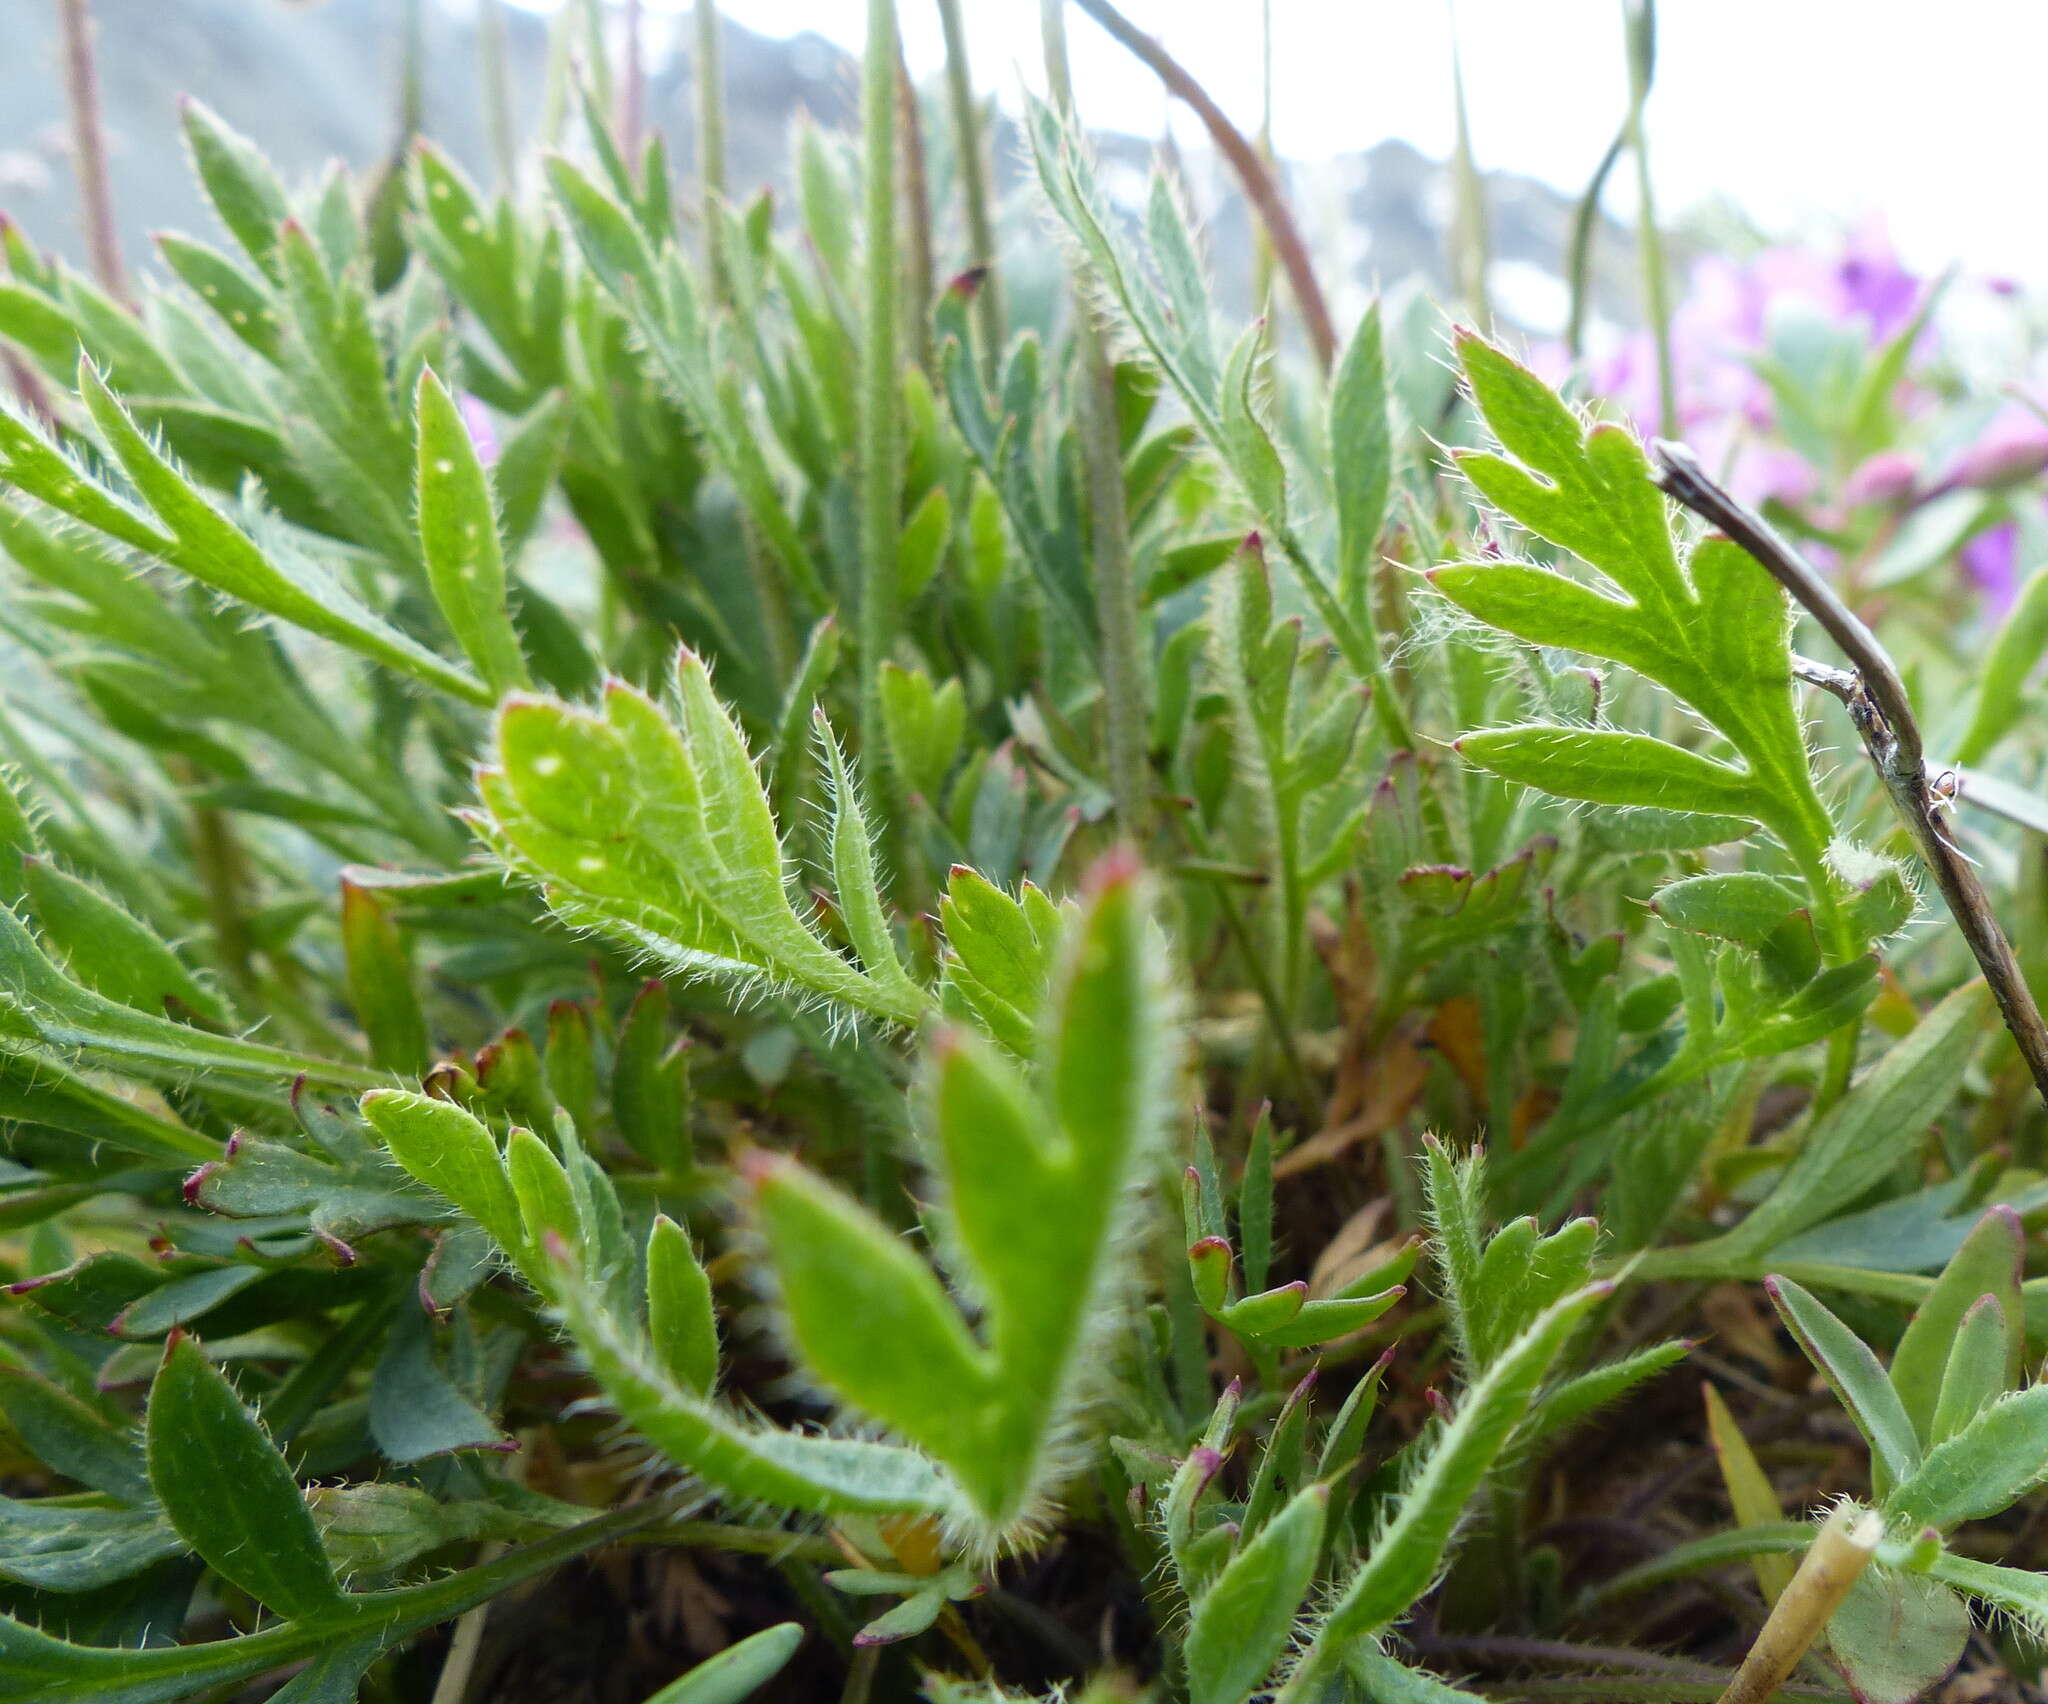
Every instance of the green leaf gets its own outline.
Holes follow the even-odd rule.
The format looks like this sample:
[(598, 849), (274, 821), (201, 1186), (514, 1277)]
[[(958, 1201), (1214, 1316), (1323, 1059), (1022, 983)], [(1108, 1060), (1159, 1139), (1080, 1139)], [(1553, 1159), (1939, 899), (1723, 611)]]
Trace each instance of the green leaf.
[(612, 1313), (603, 1294), (580, 1275), (573, 1260), (557, 1260), (549, 1285), (564, 1323), (610, 1404), (640, 1438), (690, 1473), (735, 1497), (783, 1508), (826, 1514), (912, 1514), (954, 1518), (964, 1512), (956, 1486), (924, 1456), (903, 1447), (787, 1431), (738, 1415), (675, 1381), (639, 1332)]
[[(930, 1093), (936, 1144), (947, 1186), (944, 1222), (980, 1301), (986, 1347), (977, 1342), (939, 1281), (902, 1240), (869, 1213), (789, 1163), (763, 1159), (756, 1164), (758, 1214), (781, 1279), (793, 1336), (805, 1362), (847, 1400), (923, 1445), (956, 1473), (989, 1525), (1000, 1530), (1029, 1510), (1055, 1429), (1087, 1377), (1083, 1351), (1095, 1328), (1139, 1164), (1160, 1128), (1169, 1029), (1139, 873), (1119, 858), (1093, 872), (1088, 905), (1070, 932), (1041, 1021), (1041, 1073), (1033, 1085), (993, 1049), (963, 1033), (942, 1037), (933, 1050)], [(842, 1329), (849, 1311), (884, 1324), (856, 1339)]]
[(506, 576), (492, 486), (455, 403), (431, 370), (422, 370), (417, 389), (417, 514), (421, 548), (434, 599), (461, 649), (494, 694), (531, 684), (518, 636), (507, 608)]
[(1648, 736), (1625, 732), (1535, 724), (1470, 733), (1453, 745), (1472, 764), (1504, 779), (1564, 797), (1593, 803), (1755, 818), (1760, 810), (1756, 787), (1744, 772)]
[(1343, 1658), (1345, 1668), (1355, 1678), (1373, 1704), (1476, 1704), (1484, 1696), (1447, 1684), (1425, 1672), (1407, 1666), (1366, 1642), (1345, 1651)]
[[(212, 1034), (125, 1007), (67, 978), (44, 952), (14, 912), (0, 907), (0, 1032), (67, 1055), (75, 1053), (141, 1075), (185, 1079), (211, 1072), (230, 1079), (278, 1088), (299, 1076), (326, 1086), (361, 1090), (378, 1082), (379, 1073), (306, 1057), (281, 1049)], [(127, 1122), (133, 1140), (155, 1131), (168, 1143), (173, 1127), (158, 1119), (136, 1118)], [(66, 1093), (74, 1110), (100, 1104), (81, 1083)], [(51, 1057), (47, 1065), (63, 1078), (61, 1062)], [(43, 1056), (31, 1054), (36, 1071), (44, 1069)], [(0, 1066), (0, 1085), (4, 1085), (7, 1067)]]
[(565, 1166), (545, 1142), (528, 1129), (516, 1127), (509, 1133), (505, 1153), (505, 1170), (519, 1207), (527, 1247), (539, 1250), (551, 1233), (574, 1245), (580, 1241), (583, 1229), (576, 1201), (576, 1194)]
[(1611, 1292), (1612, 1285), (1601, 1282), (1556, 1303), (1496, 1359), (1466, 1393), (1455, 1414), (1423, 1455), (1393, 1514), (1317, 1626), (1303, 1666), (1308, 1673), (1322, 1672), (1344, 1647), (1387, 1628), (1408, 1611), (1434, 1580), (1465, 1508), (1530, 1407), (1550, 1367), (1587, 1311)]
[(937, 800), (960, 745), (965, 727), (965, 699), (958, 678), (937, 689), (922, 669), (906, 669), (885, 660), (879, 680), (883, 731), (891, 761), (906, 791)]
[(161, 1017), (169, 1000), (217, 1024), (227, 1024), (230, 1015), (219, 994), (204, 984), (152, 930), (93, 885), (39, 858), (28, 858), (22, 864), (24, 893), (46, 940), (60, 952), (71, 972), (101, 995), (137, 1010)]
[(710, 1282), (683, 1228), (665, 1215), (656, 1215), (646, 1253), (648, 1330), (653, 1350), (670, 1377), (682, 1387), (710, 1396), (718, 1376), (719, 1342)]
[(1265, 345), (1264, 329), (1256, 325), (1245, 328), (1229, 356), (1221, 382), (1220, 403), (1221, 449), (1246, 492), (1256, 516), (1284, 524), (1287, 513), (1287, 476), (1279, 452), (1260, 414), (1252, 391)]
[(362, 1097), (361, 1113), (401, 1166), (416, 1179), (454, 1203), (484, 1228), (512, 1259), (525, 1263), (529, 1253), (519, 1205), (494, 1138), (486, 1127), (459, 1106), (410, 1091), (380, 1088)]
[(0, 1413), (33, 1455), (47, 1467), (87, 1487), (132, 1505), (149, 1501), (150, 1487), (138, 1437), (131, 1428), (115, 1426), (106, 1415), (46, 1380), (28, 1372), (12, 1367), (0, 1371)]
[(940, 918), (948, 950), (945, 971), (945, 998), (949, 1014), (973, 1019), (993, 1039), (1019, 1057), (1030, 1057), (1035, 1047), (1034, 1019), (1044, 999), (1063, 926), (1060, 911), (1028, 882), (1014, 899), (972, 869), (956, 864), (940, 904)]
[(155, 240), (166, 264), (222, 321), (236, 337), (265, 359), (275, 363), (281, 347), (281, 328), (271, 292), (224, 253), (175, 233), (160, 233)]
[(1534, 643), (1570, 647), (1619, 662), (1655, 681), (1689, 705), (1741, 755), (1742, 769), (1620, 732), (1534, 728), (1478, 736), (1510, 741), (1513, 769), (1488, 761), (1484, 743), (1472, 760), (1503, 775), (1575, 799), (1748, 818), (1767, 826), (1793, 857), (1808, 885), (1820, 933), (1837, 961), (1855, 950), (1839, 911), (1841, 884), (1826, 862), (1835, 827), (1818, 793), (1793, 686), (1786, 596), (1766, 571), (1729, 540), (1709, 536), (1681, 567), (1665, 502), (1641, 447), (1624, 427), (1583, 424), (1540, 379), (1474, 334), (1459, 333), (1458, 355), (1479, 410), (1508, 456), (1461, 451), (1457, 464), (1477, 490), (1507, 516), (1591, 565), (1606, 581), (1596, 589), (1530, 564), (1458, 564), (1435, 573), (1438, 590), (1480, 617)]
[(1330, 387), (1328, 431), (1338, 522), (1338, 582), (1354, 612), (1365, 609), (1376, 549), (1385, 520), (1393, 466), (1393, 435), (1388, 409), (1386, 366), (1379, 301), (1375, 298), (1347, 345)]
[(1887, 1516), (1946, 1532), (1965, 1520), (1984, 1519), (2000, 1513), (2048, 1478), (2048, 1453), (2042, 1449), (2042, 1438), (2048, 1435), (2048, 1386), (2037, 1385), (2004, 1397), (1982, 1410), (1960, 1431), (1933, 1446), (1910, 1474), (1902, 1474), (1883, 1505)]
[(289, 1466), (226, 1381), (190, 1336), (172, 1340), (151, 1390), (145, 1419), (149, 1476), (165, 1512), (181, 1538), (221, 1576), (283, 1616), (314, 1615), (339, 1603), (343, 1594), (320, 1546), (317, 1530)]
[(1775, 878), (1755, 872), (1728, 872), (1687, 877), (1665, 885), (1652, 900), (1651, 909), (1672, 927), (1754, 946), (1762, 945), (1800, 902), (1797, 895)]
[(895, 1000), (910, 1009), (925, 1003), (926, 996), (904, 968), (884, 910), (874, 847), (857, 781), (821, 711), (816, 719), (828, 760), (833, 811), (830, 838), (834, 888), (844, 922), (866, 973)]
[(1908, 1704), (1929, 1694), (1956, 1666), (1975, 1627), (1966, 1604), (1942, 1583), (1928, 1577), (1878, 1565), (1864, 1569), (1827, 1624), (1827, 1641), (1857, 1699), (1872, 1704)]
[(1730, 1234), (1704, 1246), (1719, 1252), (1758, 1257), (1854, 1201), (1888, 1175), (1957, 1092), (1961, 1062), (1990, 1017), (1991, 1001), (1981, 980), (1954, 990), (1810, 1129), (1796, 1157), (1767, 1198)]
[(504, 1451), (516, 1447), (444, 1369), (435, 1355), (434, 1328), (424, 1307), (401, 1305), (371, 1379), (367, 1420), (371, 1435), (386, 1459), (404, 1466), (468, 1450)]
[(1684, 1340), (1671, 1340), (1596, 1367), (1563, 1382), (1540, 1401), (1528, 1423), (1528, 1434), (1532, 1441), (1552, 1438), (1615, 1402), (1682, 1362), (1693, 1346)]
[(835, 1000), (906, 1026), (922, 1017), (927, 1002), (904, 980), (887, 982), (857, 969), (824, 943), (791, 906), (787, 865), (767, 798), (741, 734), (712, 691), (703, 662), (686, 650), (678, 658), (679, 716), (672, 720), (646, 695), (620, 681), (608, 683), (600, 716), (548, 699), (514, 694), (498, 716), (498, 765), (477, 775), (486, 814), (472, 820), (501, 859), (520, 875), (542, 887), (556, 913), (575, 926), (595, 928), (682, 973), (720, 976), (748, 986), (777, 986)]
[(1270, 1269), (1273, 1240), (1274, 1185), (1273, 1166), (1274, 1161), (1271, 1109), (1269, 1104), (1262, 1106), (1251, 1137), (1237, 1204), (1238, 1229), (1247, 1290), (1254, 1292), (1264, 1289)]
[(1880, 1488), (1905, 1481), (1921, 1463), (1921, 1448), (1913, 1425), (1872, 1350), (1818, 1300), (1800, 1286), (1780, 1276), (1765, 1279), (1765, 1289), (1808, 1358), (1820, 1370), (1870, 1444), (1874, 1453), (1873, 1476)]
[[(978, 1437), (970, 1419), (999, 1395), (987, 1361), (930, 1268), (891, 1230), (864, 1209), (792, 1163), (763, 1155), (752, 1164), (754, 1211), (776, 1263), (792, 1336), (806, 1364), (849, 1402), (950, 1463), (973, 1455)], [(859, 1335), (843, 1330), (848, 1316), (865, 1322)]]
[(2022, 718), (2026, 684), (2048, 649), (2048, 572), (2036, 571), (2030, 576), (2000, 628), (1987, 657), (1977, 671), (1978, 695), (1971, 722), (1955, 752), (1958, 764), (1975, 764)]
[(351, 1005), (369, 1043), (370, 1055), (379, 1068), (417, 1077), (430, 1063), (429, 1039), (410, 954), (387, 899), (373, 890), (343, 879), (341, 920), (345, 981)]
[[(125, 408), (93, 370), (82, 365), (77, 385), (90, 413), (114, 458), (171, 533), (174, 542), (157, 552), (194, 579), (255, 608), (338, 643), (472, 703), (488, 704), (493, 696), (485, 686), (372, 614), (323, 569), (275, 537), (266, 552), (150, 445)], [(41, 481), (26, 488), (91, 524), (99, 524), (94, 510), (74, 502), (76, 478), (53, 490)], [(8, 470), (17, 476), (23, 471), (17, 461)]]
[(2048, 1626), (2048, 1576), (2038, 1572), (1990, 1564), (1962, 1557), (1944, 1548), (1938, 1552), (1930, 1570), (1932, 1577), (1995, 1608), (2032, 1630)]
[(1928, 1436), (1929, 1445), (1941, 1444), (1957, 1433), (2007, 1391), (2008, 1342), (2015, 1336), (2006, 1308), (1997, 1295), (1986, 1294), (1963, 1317), (1944, 1370), (1938, 1402)]
[(44, 1592), (85, 1594), (127, 1581), (184, 1550), (184, 1545), (156, 1510), (111, 1509), (57, 1505), (56, 1498), (23, 1503), (0, 1497), (0, 1579)]
[(621, 1135), (640, 1154), (671, 1175), (687, 1175), (691, 1162), (687, 1055), (684, 1043), (671, 1035), (670, 1001), (664, 984), (653, 979), (644, 984), (629, 1007), (616, 1043), (610, 1087), (612, 1117)]
[(180, 101), (181, 128), (194, 165), (214, 212), (245, 252), (267, 275), (276, 276), (275, 252), (278, 228), (289, 212), (284, 189), (261, 150), (200, 102), (188, 96)]
[(1329, 1490), (1314, 1484), (1301, 1491), (1229, 1562), (1193, 1608), (1185, 1650), (1191, 1704), (1236, 1704), (1255, 1693), (1292, 1639), (1297, 1614), (1314, 1579), (1321, 1552)]
[(803, 1627), (791, 1622), (773, 1626), (742, 1640), (695, 1667), (646, 1700), (646, 1704), (740, 1704), (782, 1670), (803, 1640)]
[(2024, 1314), (2020, 1291), (2025, 1234), (2018, 1214), (2008, 1207), (1994, 1205), (1979, 1218), (1913, 1314), (1894, 1354), (1889, 1376), (1923, 1443), (1934, 1443), (1934, 1423), (1963, 1321), (1986, 1294), (1998, 1299), (2005, 1335), (2003, 1363), (1999, 1380), (2001, 1391), (2019, 1374)]

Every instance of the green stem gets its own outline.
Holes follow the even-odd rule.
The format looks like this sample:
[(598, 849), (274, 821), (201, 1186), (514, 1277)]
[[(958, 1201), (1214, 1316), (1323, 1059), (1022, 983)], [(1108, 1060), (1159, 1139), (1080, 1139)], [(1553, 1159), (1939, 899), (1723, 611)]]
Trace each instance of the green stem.
[(1582, 355), (1585, 322), (1590, 310), (1592, 287), (1592, 252), (1600, 221), (1600, 204), (1605, 185), (1630, 137), (1625, 123), (1606, 149), (1575, 210), (1568, 256), (1570, 303), (1565, 340), (1569, 354), (1575, 363)]
[[(1075, 296), (1076, 339), (1082, 372), (1081, 442), (1089, 497), (1089, 553), (1092, 559), (1101, 650), (1107, 764), (1120, 829), (1134, 842), (1142, 844), (1150, 824), (1150, 793), (1146, 744), (1149, 721), (1145, 690), (1148, 679), (1136, 580), (1132, 571), (1115, 378), (1108, 352), (1077, 284)], [(1043, 0), (1042, 19), (1049, 80), (1057, 109), (1071, 123), (1075, 115), (1065, 39), (1063, 0)]]
[(955, 170), (961, 184), (972, 265), (988, 268), (973, 303), (981, 343), (980, 362), (984, 382), (993, 388), (997, 380), (1004, 336), (1004, 316), (984, 138), (973, 91), (960, 0), (937, 0), (946, 49), (947, 94), (954, 136)]
[(1452, 270), (1457, 292), (1483, 326), (1492, 322), (1487, 280), (1490, 258), (1490, 236), (1484, 184), (1473, 153), (1462, 68), (1453, 18), (1452, 57), (1455, 131), (1454, 150), (1454, 202)]
[(715, 0), (696, 0), (693, 66), (696, 106), (697, 166), (701, 231), (713, 298), (722, 304), (728, 301), (731, 290), (721, 250), (719, 208), (725, 193), (726, 174), (723, 83), (720, 41), (720, 21)]
[(642, 150), (645, 121), (645, 84), (642, 49), (643, 24), (640, 0), (623, 0), (624, 59), (615, 119), (621, 151), (629, 171), (637, 170)]
[(1657, 222), (1647, 150), (1644, 109), (1654, 76), (1655, 0), (1634, 0), (1626, 15), (1630, 88), (1627, 135), (1636, 170), (1638, 193), (1638, 246), (1643, 275), (1645, 312), (1655, 344), (1658, 380), (1660, 435), (1669, 439), (1679, 435), (1675, 374), (1671, 339), (1669, 292), (1662, 241)]
[(509, 61), (502, 0), (481, 0), (479, 19), (479, 49), (482, 62), (482, 90), (488, 134), (500, 189), (508, 195), (513, 189), (517, 168), (517, 154), (511, 114), (512, 106)]
[(899, 791), (882, 734), (880, 695), (881, 668), (893, 643), (897, 614), (901, 453), (898, 412), (896, 265), (896, 92), (897, 26), (894, 0), (869, 0), (863, 91), (865, 269), (861, 363), (860, 536), (863, 568), (858, 656), (863, 753), (871, 754), (870, 772), (883, 784), (886, 803)]
[(902, 204), (903, 232), (907, 251), (904, 258), (902, 304), (903, 342), (919, 366), (930, 372), (934, 366), (930, 335), (935, 285), (929, 180), (920, 109), (899, 36), (895, 52), (895, 73), (903, 163)]

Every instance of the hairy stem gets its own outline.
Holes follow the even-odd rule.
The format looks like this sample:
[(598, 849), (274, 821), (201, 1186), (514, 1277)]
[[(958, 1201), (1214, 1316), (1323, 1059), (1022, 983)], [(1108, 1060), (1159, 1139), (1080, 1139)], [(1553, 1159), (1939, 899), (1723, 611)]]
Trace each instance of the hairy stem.
[(1638, 244), (1643, 276), (1645, 314), (1655, 343), (1661, 433), (1669, 438), (1678, 432), (1675, 373), (1671, 340), (1669, 291), (1661, 236), (1657, 223), (1648, 158), (1644, 109), (1654, 77), (1655, 45), (1655, 0), (1633, 0), (1626, 17), (1630, 88), (1630, 104), (1626, 129), (1638, 181)]
[(933, 367), (930, 337), (934, 282), (933, 246), (928, 166), (919, 106), (899, 37), (895, 54), (895, 76), (903, 159), (902, 206), (903, 232), (907, 250), (903, 269), (902, 314), (904, 346), (927, 372)]
[(987, 269), (974, 299), (974, 312), (981, 342), (980, 365), (984, 382), (993, 388), (999, 369), (1005, 325), (984, 138), (973, 90), (960, 0), (937, 0), (946, 49), (947, 96), (954, 135), (955, 170), (961, 182), (971, 265)]
[(616, 122), (621, 150), (630, 170), (638, 164), (642, 150), (645, 124), (645, 80), (642, 49), (643, 41), (642, 0), (624, 0), (623, 23), (623, 69), (617, 96)]
[(509, 193), (517, 175), (517, 152), (512, 122), (509, 60), (502, 0), (481, 0), (479, 15), (479, 50), (482, 63), (481, 81), (487, 129), (500, 189)]
[(95, 53), (96, 28), (88, 0), (59, 0), (67, 101), (70, 115), (73, 164), (78, 184), (84, 233), (94, 278), (107, 293), (125, 304), (131, 300), (113, 207)]
[[(880, 709), (880, 671), (894, 638), (898, 592), (900, 450), (898, 410), (896, 267), (896, 118), (897, 26), (894, 0), (869, 0), (863, 91), (865, 269), (861, 363), (860, 530), (862, 565), (859, 665), (863, 750), (880, 756), (885, 750)], [(892, 800), (898, 790), (893, 768), (885, 758), (871, 765)]]
[[(1107, 758), (1111, 791), (1122, 833), (1141, 845), (1149, 824), (1150, 793), (1146, 748), (1148, 658), (1144, 655), (1136, 584), (1131, 565), (1115, 379), (1109, 356), (1087, 302), (1077, 287), (1074, 303), (1082, 388), (1081, 435), (1089, 501), (1089, 536), (1100, 636)], [(1057, 108), (1070, 123), (1075, 115), (1065, 42), (1063, 0), (1043, 0), (1042, 17), (1049, 81)]]

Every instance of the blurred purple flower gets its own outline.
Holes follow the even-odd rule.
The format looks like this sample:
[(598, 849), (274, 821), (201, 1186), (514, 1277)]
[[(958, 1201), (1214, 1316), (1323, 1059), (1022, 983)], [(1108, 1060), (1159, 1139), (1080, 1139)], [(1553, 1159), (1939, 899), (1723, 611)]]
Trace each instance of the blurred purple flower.
[(494, 464), (500, 452), (500, 446), (490, 414), (485, 405), (470, 393), (463, 392), (458, 395), (458, 409), (479, 459), (486, 466)]
[(1973, 443), (1951, 463), (1939, 483), (1941, 489), (1968, 487), (1994, 489), (2031, 479), (2048, 467), (2048, 424), (2035, 409), (2022, 402), (2010, 401), (1999, 409)]
[(1852, 507), (1870, 504), (1892, 505), (1911, 497), (1919, 479), (1919, 458), (1903, 450), (1887, 450), (1871, 455), (1851, 473), (1844, 487), (1843, 500)]
[(1921, 281), (1900, 263), (1881, 216), (1872, 216), (1853, 232), (1836, 267), (1838, 306), (1843, 318), (1858, 314), (1869, 320), (1874, 339), (1886, 340), (1909, 324), (1921, 296)]
[(2012, 521), (2006, 521), (1978, 533), (1965, 543), (1960, 553), (1962, 565), (1971, 578), (1985, 593), (1993, 612), (2001, 614), (2013, 604), (2018, 585), (2017, 560), (2018, 529)]

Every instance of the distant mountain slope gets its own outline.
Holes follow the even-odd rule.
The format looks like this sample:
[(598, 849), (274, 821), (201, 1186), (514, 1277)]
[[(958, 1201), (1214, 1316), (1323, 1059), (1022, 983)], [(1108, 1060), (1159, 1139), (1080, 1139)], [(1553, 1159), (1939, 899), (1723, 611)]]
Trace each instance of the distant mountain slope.
[[(258, 140), (291, 178), (315, 174), (336, 157), (360, 168), (384, 156), (394, 136), (400, 0), (99, 0), (102, 82), (112, 141), (115, 198), (129, 255), (140, 260), (152, 229), (210, 230), (211, 222), (188, 173), (176, 123), (176, 98), (191, 93)], [(1371, 287), (1417, 276), (1441, 288), (1450, 193), (1446, 169), (1400, 141), (1289, 172), (1293, 200), (1341, 308)], [(83, 255), (69, 170), (57, 44), (50, 0), (0, 0), (0, 206), (42, 244), (75, 259)], [(854, 122), (855, 65), (838, 47), (811, 33), (778, 40), (726, 25), (730, 181), (740, 190), (781, 182), (791, 123), (801, 111), (836, 129)], [(1492, 245), (1503, 313), (1537, 327), (1554, 321), (1572, 207), (1552, 188), (1500, 172), (1488, 177)], [(428, 6), (427, 131), (481, 178), (489, 179), (474, 8)], [(1184, 165), (1211, 228), (1213, 256), (1226, 299), (1241, 308), (1248, 293), (1250, 245), (1244, 206), (1210, 157), (1191, 152)], [(531, 13), (506, 10), (518, 121), (526, 134), (540, 111), (547, 26)], [(688, 64), (678, 59), (653, 77), (649, 116), (666, 131), (678, 170), (689, 171), (693, 149)], [(1599, 309), (1612, 319), (1634, 317), (1624, 234), (1610, 232), (1599, 273)], [(1142, 169), (1152, 150), (1148, 140), (1110, 133), (1100, 139), (1109, 158)], [(1045, 250), (1027, 210), (1012, 216), (1017, 246)], [(1005, 123), (997, 154), (1005, 177), (1018, 168), (1016, 139)], [(936, 172), (943, 172), (944, 137), (931, 137)]]

